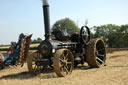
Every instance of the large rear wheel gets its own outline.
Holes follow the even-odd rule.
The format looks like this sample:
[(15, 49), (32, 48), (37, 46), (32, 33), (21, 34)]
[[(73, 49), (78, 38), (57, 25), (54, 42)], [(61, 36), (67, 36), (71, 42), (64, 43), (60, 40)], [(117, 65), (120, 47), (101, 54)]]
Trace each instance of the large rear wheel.
[(74, 58), (70, 50), (66, 49), (61, 49), (57, 50), (54, 56), (53, 67), (54, 65), (54, 70), (59, 77), (63, 77), (68, 75), (71, 74), (74, 64)]
[(89, 42), (91, 43), (87, 45), (86, 50), (86, 60), (89, 66), (92, 67), (100, 67), (101, 65), (105, 65), (106, 57), (106, 51), (104, 41), (100, 38), (95, 38), (97, 39), (93, 39)]

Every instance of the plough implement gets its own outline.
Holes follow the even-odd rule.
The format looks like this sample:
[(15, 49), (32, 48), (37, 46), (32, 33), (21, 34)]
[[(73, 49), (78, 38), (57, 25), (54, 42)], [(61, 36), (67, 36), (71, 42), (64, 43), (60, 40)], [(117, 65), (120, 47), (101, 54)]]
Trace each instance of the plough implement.
[(4, 69), (2, 68), (12, 65), (10, 66), (17, 65), (21, 65), (21, 68), (23, 66), (25, 61), (26, 61), (28, 54), (30, 44), (32, 35), (28, 35), (28, 36), (23, 34), (22, 32), (19, 36), (19, 39), (17, 43), (15, 42), (11, 42), (11, 46), (9, 48), (7, 52), (7, 55), (6, 56), (2, 56), (4, 55), (0, 53), (0, 69)]

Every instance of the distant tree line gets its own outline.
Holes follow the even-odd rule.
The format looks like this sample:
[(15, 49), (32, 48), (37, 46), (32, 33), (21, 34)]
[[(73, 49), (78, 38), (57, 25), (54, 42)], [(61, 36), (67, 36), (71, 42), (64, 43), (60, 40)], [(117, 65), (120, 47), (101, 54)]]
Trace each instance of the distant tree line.
[[(105, 25), (95, 26), (89, 29), (93, 30), (92, 32), (91, 30), (92, 37), (102, 37), (104, 40), (107, 47), (112, 48), (128, 48), (128, 24), (119, 26), (120, 25), (111, 24), (107, 24)], [(80, 32), (80, 28), (76, 25), (74, 21), (68, 18), (64, 18), (66, 19), (61, 19), (55, 22), (54, 26), (53, 24), (51, 31), (52, 30), (58, 29), (65, 30), (70, 34), (75, 33), (73, 32), (78, 32), (78, 33)], [(35, 43), (39, 43), (43, 40), (40, 38), (39, 38), (32, 40), (33, 45)]]
[(97, 37), (103, 37), (104, 40), (107, 46), (107, 47), (114, 48), (128, 48), (128, 24), (119, 26), (118, 25), (110, 24), (106, 24), (108, 25), (95, 26), (91, 29), (94, 29), (95, 33), (94, 31), (94, 36)]
[(41, 38), (37, 38), (37, 39), (32, 40), (31, 44), (34, 44), (42, 42), (42, 39)]

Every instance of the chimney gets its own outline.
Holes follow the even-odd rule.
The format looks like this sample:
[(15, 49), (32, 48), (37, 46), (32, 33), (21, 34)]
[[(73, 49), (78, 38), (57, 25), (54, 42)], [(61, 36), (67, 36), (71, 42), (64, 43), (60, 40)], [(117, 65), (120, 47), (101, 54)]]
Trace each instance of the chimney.
[(43, 6), (44, 22), (45, 32), (45, 40), (49, 40), (50, 38), (50, 22), (49, 11), (49, 7), (48, 0), (42, 0)]

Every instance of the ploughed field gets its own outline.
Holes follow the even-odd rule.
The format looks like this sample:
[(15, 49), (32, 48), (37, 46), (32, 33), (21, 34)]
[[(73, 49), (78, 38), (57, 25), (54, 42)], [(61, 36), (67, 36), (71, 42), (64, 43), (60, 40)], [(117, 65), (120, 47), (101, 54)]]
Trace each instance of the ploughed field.
[[(36, 75), (38, 76), (33, 76), (29, 73), (28, 72), (27, 66), (25, 63), (24, 67), (16, 66), (10, 67), (3, 70), (0, 70), (0, 85), (128, 85), (128, 50), (122, 49), (124, 50), (114, 49), (113, 50), (109, 50), (109, 53), (107, 53), (107, 57), (106, 62), (107, 66), (104, 66), (100, 68), (90, 68), (85, 62), (84, 66), (79, 65), (76, 69), (74, 69), (71, 75), (64, 77), (58, 77), (52, 69), (48, 69), (44, 74)], [(116, 51), (117, 50), (119, 51)]]

